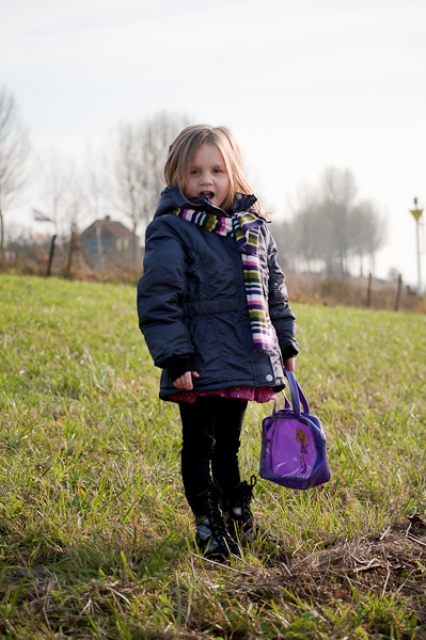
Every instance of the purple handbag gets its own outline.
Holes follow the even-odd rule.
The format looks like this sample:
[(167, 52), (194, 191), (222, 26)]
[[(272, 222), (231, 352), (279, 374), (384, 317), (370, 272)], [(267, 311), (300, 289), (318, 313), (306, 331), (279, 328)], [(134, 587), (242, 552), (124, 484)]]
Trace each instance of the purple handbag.
[(259, 477), (293, 489), (305, 489), (325, 483), (330, 479), (330, 470), (328, 462), (325, 437), (319, 419), (315, 416), (309, 414), (309, 405), (293, 373), (288, 370), (284, 370), (288, 383), (291, 396), (292, 409), (286, 397), (284, 409), (277, 411), (275, 404), (273, 414), (265, 418), (262, 422), (262, 445)]

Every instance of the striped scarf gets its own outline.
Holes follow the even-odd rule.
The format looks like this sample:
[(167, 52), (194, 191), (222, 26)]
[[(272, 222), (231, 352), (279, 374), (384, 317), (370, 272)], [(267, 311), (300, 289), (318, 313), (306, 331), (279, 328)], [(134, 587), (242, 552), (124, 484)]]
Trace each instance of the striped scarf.
[(209, 231), (224, 236), (234, 237), (241, 255), (245, 290), (255, 351), (262, 351), (271, 352), (274, 342), (274, 332), (270, 321), (268, 306), (263, 293), (261, 274), (258, 250), (259, 228), (266, 222), (253, 211), (236, 212), (229, 216), (220, 216), (213, 213), (184, 208), (175, 208), (172, 213)]

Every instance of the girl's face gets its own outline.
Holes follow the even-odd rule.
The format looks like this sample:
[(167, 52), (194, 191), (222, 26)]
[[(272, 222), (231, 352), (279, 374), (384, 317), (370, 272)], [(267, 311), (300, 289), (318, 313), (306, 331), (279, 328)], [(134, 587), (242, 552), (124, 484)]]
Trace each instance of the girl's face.
[(185, 194), (189, 199), (194, 197), (207, 196), (215, 207), (221, 207), (228, 196), (231, 188), (230, 182), (222, 155), (218, 148), (211, 144), (202, 144), (197, 150), (193, 157), (189, 170), (189, 175), (186, 187)]

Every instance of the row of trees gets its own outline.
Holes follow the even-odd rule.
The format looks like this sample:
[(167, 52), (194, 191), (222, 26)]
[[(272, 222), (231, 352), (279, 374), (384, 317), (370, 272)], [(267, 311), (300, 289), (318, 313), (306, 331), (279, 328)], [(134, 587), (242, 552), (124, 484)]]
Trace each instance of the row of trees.
[[(114, 131), (105, 150), (94, 153), (89, 148), (78, 166), (55, 149), (35, 158), (30, 152), (29, 139), (20, 119), (16, 101), (4, 87), (0, 92), (0, 245), (3, 252), (5, 247), (5, 216), (13, 201), (24, 190), (25, 182), (39, 185), (37, 200), (41, 209), (53, 221), (58, 237), (69, 235), (70, 231), (107, 215), (122, 217), (132, 229), (134, 241), (133, 248), (135, 257), (137, 236), (142, 236), (146, 224), (150, 220), (163, 184), (161, 174), (169, 145), (179, 131), (189, 123), (186, 117), (164, 113), (138, 124), (121, 124)], [(371, 200), (358, 200), (355, 178), (350, 171), (330, 168), (323, 173), (319, 186), (304, 189), (294, 210), (292, 220), (275, 223), (272, 228), (279, 247), (282, 263), (296, 270), (323, 271), (330, 273), (347, 274), (354, 271), (354, 259), (362, 266), (365, 257), (370, 259), (370, 270), (373, 270), (374, 256), (385, 240), (385, 224)]]
[(68, 158), (59, 150), (51, 149), (41, 155), (33, 153), (14, 98), (5, 87), (0, 89), (0, 246), (4, 252), (6, 239), (6, 217), (13, 204), (17, 204), (26, 191), (37, 204), (37, 208), (53, 222), (58, 236), (69, 235), (70, 229), (78, 228), (106, 215), (123, 218), (131, 228), (135, 239), (137, 233), (141, 235), (155, 208), (163, 183), (161, 174), (170, 143), (188, 122), (185, 116), (162, 113), (139, 124), (121, 124), (115, 129), (104, 149), (94, 152), (89, 147), (78, 163)]
[(362, 276), (365, 257), (369, 262), (369, 270), (374, 272), (374, 259), (377, 252), (386, 241), (386, 220), (379, 212), (373, 200), (357, 198), (358, 190), (354, 176), (349, 170), (342, 170), (332, 167), (325, 170), (317, 187), (305, 188), (301, 194), (290, 221), (276, 222), (273, 227), (282, 260), (287, 266), (299, 271), (317, 271), (329, 274), (348, 275), (357, 269)]

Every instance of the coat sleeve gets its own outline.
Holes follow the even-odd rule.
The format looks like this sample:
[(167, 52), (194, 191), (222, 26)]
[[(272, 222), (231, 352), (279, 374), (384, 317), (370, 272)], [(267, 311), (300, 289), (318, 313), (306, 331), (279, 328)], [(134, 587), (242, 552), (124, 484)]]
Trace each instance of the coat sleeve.
[(296, 319), (288, 303), (288, 294), (284, 274), (277, 260), (277, 248), (275, 242), (268, 229), (267, 236), (269, 277), (268, 290), (268, 300), (270, 317), (277, 334), (282, 354), (284, 360), (297, 355), (299, 351), (299, 346), (295, 337), (296, 331)]
[(149, 350), (156, 366), (161, 368), (165, 367), (172, 361), (183, 356), (193, 356), (194, 350), (187, 327), (184, 321), (183, 304), (185, 298), (187, 286), (187, 264), (185, 248), (162, 217), (150, 223), (146, 232), (144, 264), (144, 272), (138, 283), (137, 303), (140, 328), (145, 338)]

